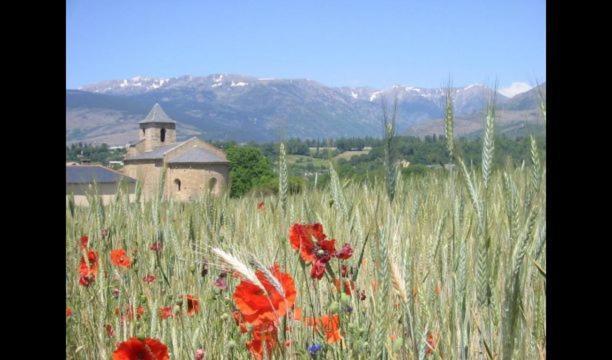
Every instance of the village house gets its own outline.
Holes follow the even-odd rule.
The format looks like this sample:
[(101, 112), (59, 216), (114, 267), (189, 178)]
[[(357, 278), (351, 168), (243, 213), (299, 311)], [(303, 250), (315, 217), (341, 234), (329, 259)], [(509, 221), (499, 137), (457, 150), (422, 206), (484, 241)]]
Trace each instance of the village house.
[(87, 196), (90, 194), (99, 196), (103, 204), (109, 204), (115, 197), (121, 186), (124, 193), (129, 197), (129, 201), (133, 201), (135, 196), (135, 190), (136, 180), (118, 172), (99, 165), (81, 165), (74, 163), (66, 163), (66, 197), (73, 196), (74, 204), (78, 206), (88, 206), (89, 204)]
[(163, 193), (166, 198), (172, 198), (179, 201), (187, 201), (195, 199), (206, 193), (217, 195), (226, 189), (229, 179), (229, 163), (224, 152), (212, 145), (195, 137), (182, 142), (176, 142), (176, 122), (166, 114), (160, 105), (156, 103), (144, 120), (139, 122), (139, 141), (128, 148), (124, 163), (123, 173), (138, 180), (142, 186), (142, 195), (144, 199), (149, 199), (156, 195), (165, 169), (165, 177)]

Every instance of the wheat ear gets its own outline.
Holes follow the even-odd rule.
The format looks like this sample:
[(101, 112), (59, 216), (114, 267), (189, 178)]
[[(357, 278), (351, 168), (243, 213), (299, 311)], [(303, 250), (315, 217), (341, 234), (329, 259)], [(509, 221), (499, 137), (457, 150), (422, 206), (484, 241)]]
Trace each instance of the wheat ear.
[(394, 261), (393, 262), (390, 258), (391, 276), (392, 286), (404, 303), (408, 303), (408, 299), (407, 292), (405, 288), (405, 283), (397, 266)]
[(267, 268), (253, 256), (251, 255), (249, 262), (255, 269), (262, 272), (266, 278), (273, 286), (282, 297), (285, 298), (284, 290), (277, 278), (273, 275), (269, 269)]
[(212, 250), (216, 255), (220, 257), (223, 262), (224, 262), (236, 271), (242, 275), (248, 280), (260, 288), (265, 292), (265, 289), (259, 280), (256, 276), (253, 270), (251, 269), (236, 257), (218, 248), (213, 248)]

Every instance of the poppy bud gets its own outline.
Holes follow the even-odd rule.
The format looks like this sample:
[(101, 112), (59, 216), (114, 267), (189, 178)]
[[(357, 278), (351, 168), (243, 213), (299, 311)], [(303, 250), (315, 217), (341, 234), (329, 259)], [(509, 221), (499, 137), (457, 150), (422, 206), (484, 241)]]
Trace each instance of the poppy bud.
[(353, 250), (349, 243), (345, 243), (342, 248), (340, 252), (338, 252), (336, 256), (340, 259), (342, 259), (344, 260), (348, 259), (352, 256), (353, 252)]
[(230, 316), (226, 313), (224, 313), (220, 316), (221, 320), (225, 320), (224, 321), (228, 319), (229, 317)]
[(108, 337), (114, 337), (114, 333), (115, 335), (113, 328), (111, 324), (106, 324), (104, 327), (106, 331)]
[(195, 360), (203, 360), (204, 358), (205, 353), (203, 349), (197, 349), (195, 353)]
[(229, 340), (226, 345), (227, 345), (227, 347), (231, 349), (235, 347), (236, 347), (236, 342), (233, 340)]

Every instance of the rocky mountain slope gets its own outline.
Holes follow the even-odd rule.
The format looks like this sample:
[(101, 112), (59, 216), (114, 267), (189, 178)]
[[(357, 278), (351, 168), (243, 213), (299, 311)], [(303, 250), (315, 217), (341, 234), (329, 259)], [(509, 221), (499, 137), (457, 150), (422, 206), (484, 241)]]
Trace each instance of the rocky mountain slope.
[[(398, 129), (400, 133), (409, 132), (418, 133), (435, 130), (442, 115), (444, 99), (443, 89), (428, 89), (397, 85), (383, 90), (367, 88), (331, 87), (307, 79), (270, 79), (239, 75), (215, 74), (203, 77), (183, 76), (175, 79), (136, 77), (130, 79), (106, 81), (66, 92), (66, 109), (67, 141), (123, 144), (136, 139), (137, 122), (144, 118), (154, 103), (159, 102), (167, 113), (177, 121), (179, 139), (197, 135), (205, 139), (214, 139), (244, 141), (273, 141), (283, 137), (320, 138), (359, 136), (378, 136), (381, 132), (381, 99), (386, 99), (390, 106), (396, 93), (398, 98)], [(485, 86), (476, 84), (453, 89), (457, 117), (465, 120), (476, 118), (493, 91)], [(514, 121), (534, 121), (533, 110), (537, 108), (537, 103), (528, 92), (509, 99), (497, 93), (497, 105), (509, 113)]]

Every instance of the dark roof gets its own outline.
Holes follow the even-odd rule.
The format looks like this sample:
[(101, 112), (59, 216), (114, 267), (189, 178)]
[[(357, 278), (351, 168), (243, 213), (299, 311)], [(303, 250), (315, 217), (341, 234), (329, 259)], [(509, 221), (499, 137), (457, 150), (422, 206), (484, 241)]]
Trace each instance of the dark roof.
[(183, 143), (172, 143), (174, 144), (160, 146), (150, 151), (134, 155), (135, 156), (126, 157), (125, 160), (148, 160), (163, 159), (164, 154), (170, 150), (182, 144)]
[(175, 124), (176, 122), (169, 117), (164, 111), (158, 103), (156, 103), (151, 110), (144, 120), (140, 121), (139, 124), (150, 123), (170, 123)]
[(198, 148), (192, 148), (184, 153), (168, 161), (169, 164), (178, 163), (228, 163), (228, 161), (222, 158), (210, 151), (204, 149)]
[(128, 183), (133, 183), (137, 180), (114, 171), (101, 166), (93, 165), (76, 165), (74, 166), (66, 166), (66, 183), (69, 184), (100, 183), (117, 183), (121, 180)]

